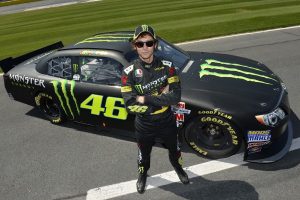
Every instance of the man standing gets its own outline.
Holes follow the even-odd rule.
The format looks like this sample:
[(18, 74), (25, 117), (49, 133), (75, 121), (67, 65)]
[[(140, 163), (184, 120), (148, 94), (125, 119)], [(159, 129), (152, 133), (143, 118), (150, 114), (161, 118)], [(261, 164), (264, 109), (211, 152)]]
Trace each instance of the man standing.
[(142, 193), (145, 191), (147, 172), (150, 167), (150, 157), (151, 151), (157, 137), (161, 138), (169, 152), (169, 159), (177, 174), (180, 180), (184, 184), (188, 184), (189, 180), (187, 175), (182, 168), (182, 162), (181, 151), (178, 145), (176, 123), (174, 115), (171, 110), (170, 105), (175, 105), (181, 100), (181, 92), (180, 81), (172, 62), (160, 59), (154, 56), (154, 51), (157, 47), (157, 42), (155, 33), (152, 27), (145, 25), (141, 25), (136, 28), (133, 38), (132, 43), (138, 54), (139, 58), (133, 62), (133, 64), (123, 69), (122, 77), (122, 85), (121, 89), (122, 95), (125, 101), (125, 105), (128, 112), (136, 115), (135, 124), (135, 132), (137, 140), (138, 150), (138, 169), (137, 192)]

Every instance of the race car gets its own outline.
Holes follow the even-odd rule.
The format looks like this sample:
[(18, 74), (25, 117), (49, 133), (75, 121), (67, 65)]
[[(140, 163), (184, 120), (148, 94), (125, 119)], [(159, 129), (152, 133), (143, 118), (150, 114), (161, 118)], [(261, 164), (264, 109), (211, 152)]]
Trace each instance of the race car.
[[(245, 160), (251, 162), (267, 163), (276, 161), (283, 157), (289, 150), (293, 136), (287, 88), (280, 78), (262, 63), (242, 57), (217, 53), (199, 52), (187, 52), (159, 37), (158, 38), (158, 46), (155, 51), (155, 55), (171, 62), (176, 68), (180, 77), (182, 92), (181, 103), (172, 106), (180, 134), (192, 150), (199, 155), (208, 158), (216, 159), (231, 156), (243, 148)], [(37, 107), (45, 117), (55, 124), (70, 120), (85, 124), (96, 125), (108, 130), (125, 131), (134, 138), (133, 125), (134, 116), (127, 113), (121, 93), (121, 75), (123, 68), (127, 67), (137, 56), (130, 41), (133, 36), (133, 32), (127, 31), (118, 32), (100, 33), (66, 47), (60, 42), (45, 47), (16, 58), (8, 58), (0, 61), (0, 65), (4, 73), (4, 80), (6, 91), (11, 99)]]

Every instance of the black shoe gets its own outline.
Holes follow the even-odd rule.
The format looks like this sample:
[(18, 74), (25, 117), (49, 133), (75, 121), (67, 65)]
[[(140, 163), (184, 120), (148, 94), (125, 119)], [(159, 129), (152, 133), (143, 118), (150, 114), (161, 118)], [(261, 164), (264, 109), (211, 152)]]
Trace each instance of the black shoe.
[(147, 177), (147, 173), (140, 173), (138, 177), (138, 179), (136, 185), (138, 193), (142, 194), (143, 192), (144, 194), (146, 183)]
[(175, 168), (175, 172), (176, 172), (180, 180), (183, 184), (189, 184), (189, 180), (188, 176), (185, 171), (181, 168)]

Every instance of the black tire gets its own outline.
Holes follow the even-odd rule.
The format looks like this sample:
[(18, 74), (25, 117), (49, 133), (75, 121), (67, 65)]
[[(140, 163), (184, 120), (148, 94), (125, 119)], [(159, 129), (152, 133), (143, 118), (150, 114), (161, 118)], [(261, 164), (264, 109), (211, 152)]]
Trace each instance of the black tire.
[(242, 136), (238, 132), (237, 128), (227, 119), (223, 118), (219, 116), (209, 115), (201, 115), (189, 123), (185, 130), (185, 139), (188, 145), (198, 154), (204, 157), (209, 158), (215, 159), (227, 157), (232, 155), (236, 153), (240, 149), (242, 142)]
[(35, 98), (35, 102), (37, 107), (42, 113), (51, 123), (56, 124), (60, 124), (66, 121), (66, 116), (60, 105), (57, 100), (50, 95), (45, 93), (39, 93)]

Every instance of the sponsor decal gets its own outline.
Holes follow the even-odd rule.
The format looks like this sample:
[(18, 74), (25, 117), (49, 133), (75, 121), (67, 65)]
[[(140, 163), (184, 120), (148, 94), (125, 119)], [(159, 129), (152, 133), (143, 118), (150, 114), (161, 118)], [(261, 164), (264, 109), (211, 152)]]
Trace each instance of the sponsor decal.
[(156, 71), (160, 71), (164, 69), (164, 67), (158, 67), (153, 69)]
[(146, 84), (147, 85), (140, 85), (142, 84), (135, 85), (135, 87), (138, 93), (143, 94), (145, 90), (148, 91), (153, 89), (162, 85), (167, 78), (167, 75), (164, 76), (159, 78), (151, 82)]
[(136, 69), (135, 72), (135, 77), (139, 77), (139, 78), (143, 76), (143, 73), (141, 69)]
[(165, 65), (169, 67), (173, 66), (172, 65), (172, 62), (166, 60), (162, 60), (163, 65)]
[(174, 76), (169, 78), (168, 77), (168, 82), (169, 84), (179, 82), (179, 77), (178, 76)]
[[(74, 115), (77, 111), (77, 113), (79, 116), (80, 112), (74, 93), (75, 82), (74, 80), (70, 81), (64, 80), (60, 80), (62, 81), (51, 81), (55, 93), (66, 115), (70, 116), (71, 115), (74, 120)], [(73, 102), (72, 104), (75, 104), (75, 108), (74, 109), (75, 111), (73, 111), (71, 104), (71, 102)], [(68, 107), (68, 112), (67, 110)]]
[(84, 50), (80, 52), (80, 55), (85, 56), (100, 56), (107, 55), (107, 52), (106, 51), (96, 50)]
[(124, 92), (131, 92), (132, 91), (132, 87), (130, 86), (123, 86), (122, 88), (121, 86), (121, 90), (122, 94)]
[(28, 85), (32, 85), (41, 87), (45, 88), (44, 81), (44, 80), (36, 78), (29, 77), (24, 75), (14, 74), (9, 74), (9, 78), (16, 83)]
[(250, 130), (252, 131), (248, 131), (247, 135), (248, 137), (248, 143), (253, 142), (269, 142), (271, 140), (271, 136), (270, 132), (272, 131), (268, 130), (264, 130), (254, 131)]
[(45, 53), (38, 56), (33, 59), (29, 60), (26, 64), (26, 65), (38, 60), (52, 53), (53, 52), (55, 51), (51, 51), (46, 53)]
[(219, 110), (219, 108), (217, 108), (213, 110), (208, 110), (198, 111), (198, 114), (203, 115), (216, 115), (226, 118), (230, 120), (232, 119), (232, 116), (224, 113)]
[(126, 85), (128, 77), (126, 76), (122, 76), (121, 79), (122, 84), (125, 85)]
[(251, 130), (247, 132), (248, 138), (248, 143), (247, 147), (248, 151), (249, 154), (253, 153), (257, 153), (262, 151), (262, 147), (265, 145), (270, 144), (271, 140), (271, 131), (269, 130)]
[(253, 67), (241, 64), (224, 62), (212, 59), (206, 59), (204, 63), (200, 65), (201, 69), (199, 73), (201, 79), (202, 78), (206, 76), (213, 76), (223, 78), (228, 78), (246, 81), (248, 82), (257, 83), (268, 85), (273, 85), (274, 82), (278, 82), (276, 79), (266, 75), (267, 72), (263, 70)]
[(183, 124), (184, 120), (184, 114), (190, 114), (191, 110), (185, 109), (185, 102), (180, 102), (176, 105), (178, 106), (172, 106), (171, 109), (174, 113), (176, 118), (176, 123), (177, 127), (179, 127)]
[(128, 66), (128, 67), (124, 69), (125, 74), (129, 75), (128, 74), (133, 70), (133, 65), (132, 65)]
[(169, 70), (169, 75), (172, 76), (174, 75), (176, 71), (175, 68), (176, 67), (170, 67)]

